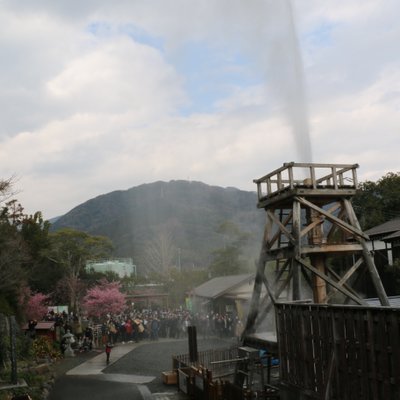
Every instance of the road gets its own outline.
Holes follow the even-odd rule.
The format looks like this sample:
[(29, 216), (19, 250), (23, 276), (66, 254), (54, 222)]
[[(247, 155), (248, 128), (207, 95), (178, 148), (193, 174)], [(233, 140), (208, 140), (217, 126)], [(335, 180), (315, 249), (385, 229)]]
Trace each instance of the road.
[[(78, 359), (74, 360), (75, 366), (57, 378), (54, 387), (49, 396), (49, 400), (177, 400), (186, 398), (183, 394), (177, 391), (177, 386), (163, 385), (161, 373), (172, 369), (172, 355), (188, 353), (188, 344), (187, 339), (174, 340), (170, 339), (161, 339), (155, 342), (145, 341), (138, 343), (119, 344), (112, 349), (110, 365), (106, 366), (106, 357), (104, 352), (98, 353), (94, 356), (82, 358), (80, 365)], [(233, 339), (225, 339), (212, 338), (208, 339), (198, 339), (198, 351), (214, 348), (226, 348), (234, 343)]]

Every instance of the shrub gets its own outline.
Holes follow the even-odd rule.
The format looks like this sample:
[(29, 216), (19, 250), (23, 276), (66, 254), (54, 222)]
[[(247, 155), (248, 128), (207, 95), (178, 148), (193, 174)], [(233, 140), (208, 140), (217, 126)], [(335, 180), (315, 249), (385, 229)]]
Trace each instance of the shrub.
[(33, 342), (32, 351), (33, 349), (33, 354), (36, 359), (57, 359), (61, 358), (61, 354), (55, 347), (51, 341), (51, 340), (46, 337), (42, 336), (38, 336)]

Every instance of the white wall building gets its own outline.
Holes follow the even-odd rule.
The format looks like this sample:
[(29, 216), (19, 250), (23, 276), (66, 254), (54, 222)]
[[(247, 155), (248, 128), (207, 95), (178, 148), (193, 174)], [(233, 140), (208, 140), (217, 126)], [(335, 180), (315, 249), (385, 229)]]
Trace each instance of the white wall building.
[(136, 265), (133, 264), (133, 260), (130, 258), (117, 258), (119, 259), (114, 259), (98, 261), (91, 261), (87, 262), (86, 267), (87, 272), (91, 270), (98, 272), (106, 273), (107, 272), (113, 272), (117, 274), (121, 278), (125, 277), (136, 276)]

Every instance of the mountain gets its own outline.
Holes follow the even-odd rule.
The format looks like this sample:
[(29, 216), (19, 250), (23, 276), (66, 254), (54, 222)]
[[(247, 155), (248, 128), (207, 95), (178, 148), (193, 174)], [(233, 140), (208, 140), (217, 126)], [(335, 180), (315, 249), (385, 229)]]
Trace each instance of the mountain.
[(171, 243), (182, 268), (206, 266), (210, 263), (212, 251), (224, 245), (222, 235), (216, 233), (216, 229), (222, 222), (231, 221), (243, 231), (251, 234), (251, 238), (245, 250), (247, 258), (252, 264), (258, 257), (265, 217), (265, 211), (257, 209), (257, 196), (255, 192), (244, 191), (234, 188), (224, 188), (205, 184), (200, 182), (185, 181), (158, 182), (145, 184), (122, 191), (116, 191), (96, 197), (76, 207), (66, 214), (58, 218), (52, 225), (52, 231), (65, 227), (69, 227), (95, 235), (104, 235), (111, 239), (115, 247), (115, 257), (132, 257), (139, 266), (144, 256), (144, 249), (157, 239), (159, 242), (166, 241)]

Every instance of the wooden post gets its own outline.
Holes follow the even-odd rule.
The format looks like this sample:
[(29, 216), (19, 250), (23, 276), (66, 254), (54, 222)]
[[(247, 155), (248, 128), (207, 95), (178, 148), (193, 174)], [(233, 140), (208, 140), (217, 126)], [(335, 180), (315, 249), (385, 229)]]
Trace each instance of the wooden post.
[(188, 329), (188, 339), (189, 351), (190, 363), (194, 363), (198, 361), (198, 353), (197, 340), (197, 336), (196, 327), (194, 326), (189, 326)]
[[(316, 275), (313, 275), (313, 285), (314, 303), (326, 303), (326, 294), (327, 296), (326, 287), (326, 282), (320, 277)], [(318, 255), (314, 255), (310, 258), (312, 259), (312, 263), (318, 271), (325, 274), (325, 267), (324, 260), (323, 256)]]
[[(362, 247), (364, 258), (372, 280), (376, 290), (382, 306), (390, 306), (385, 290), (376, 268), (373, 257), (369, 251), (364, 238), (361, 237), (358, 239)], [(349, 200), (345, 199), (344, 204), (349, 218), (352, 223), (357, 229), (361, 230), (358, 220), (355, 214), (352, 206)]]
[[(314, 302), (319, 303), (325, 303), (327, 294), (326, 287), (326, 283), (321, 277), (317, 275), (313, 275), (313, 292)], [(323, 239), (323, 235), (322, 224), (318, 224), (309, 232), (309, 240), (310, 244), (318, 246), (322, 245)], [(315, 254), (310, 257), (312, 265), (321, 273), (326, 274), (325, 267), (325, 260), (323, 255), (319, 254)], [(316, 211), (312, 209), (307, 210), (309, 224), (312, 224), (318, 221), (319, 215)]]
[[(299, 201), (293, 201), (293, 234), (295, 241), (295, 255), (300, 258), (301, 252), (301, 207)], [(291, 261), (291, 266), (293, 279), (292, 300), (298, 300), (301, 298), (300, 279), (300, 272), (301, 266), (296, 261), (294, 257)]]

